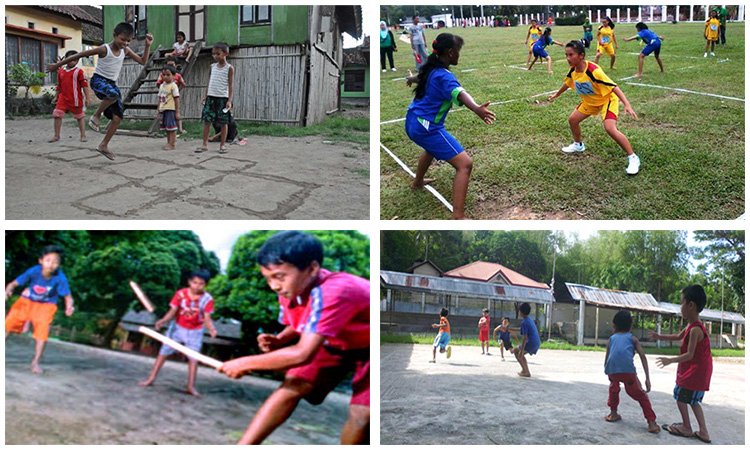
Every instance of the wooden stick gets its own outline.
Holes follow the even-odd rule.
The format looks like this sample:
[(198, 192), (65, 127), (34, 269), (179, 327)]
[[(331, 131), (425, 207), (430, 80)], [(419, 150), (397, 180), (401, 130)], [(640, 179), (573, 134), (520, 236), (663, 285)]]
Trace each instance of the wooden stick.
[(181, 353), (206, 365), (217, 369), (223, 365), (223, 362), (212, 358), (195, 351), (151, 329), (144, 326), (139, 326), (138, 331), (173, 348)]
[(141, 289), (138, 284), (131, 280), (129, 283), (131, 288), (134, 292), (139, 300), (150, 313), (153, 313), (155, 309), (153, 305), (145, 294)]

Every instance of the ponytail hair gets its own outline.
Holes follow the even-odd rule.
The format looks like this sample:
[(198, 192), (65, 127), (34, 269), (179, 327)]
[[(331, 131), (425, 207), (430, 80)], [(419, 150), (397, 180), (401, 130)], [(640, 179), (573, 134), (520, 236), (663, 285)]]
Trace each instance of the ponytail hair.
[(460, 50), (464, 43), (463, 39), (459, 36), (448, 33), (440, 33), (432, 43), (432, 51), (427, 60), (420, 68), (417, 77), (417, 85), (414, 90), (415, 98), (419, 99), (425, 96), (427, 81), (431, 72), (437, 68), (447, 68), (447, 65), (440, 61), (439, 57), (443, 55), (451, 49), (456, 48)]
[(605, 19), (607, 22), (609, 27), (614, 30), (615, 26), (615, 24), (611, 19), (611, 18), (607, 16)]
[(550, 27), (546, 27), (543, 33), (544, 38), (545, 37), (547, 37), (551, 35), (552, 29)]

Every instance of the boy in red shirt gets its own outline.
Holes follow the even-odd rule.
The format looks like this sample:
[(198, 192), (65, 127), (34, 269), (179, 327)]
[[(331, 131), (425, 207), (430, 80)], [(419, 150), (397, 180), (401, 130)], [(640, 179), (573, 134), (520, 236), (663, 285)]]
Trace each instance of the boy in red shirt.
[[(166, 323), (176, 317), (176, 321), (169, 326), (166, 336), (200, 353), (205, 325), (212, 337), (216, 337), (216, 331), (210, 316), (214, 309), (214, 301), (210, 294), (204, 290), (209, 278), (209, 273), (201, 269), (191, 273), (188, 279), (188, 287), (178, 290), (170, 302), (170, 309), (162, 319), (156, 321), (155, 327), (158, 331)], [(143, 387), (150, 386), (155, 380), (167, 357), (177, 351), (165, 344), (161, 347), (159, 354), (147, 379), (138, 384)], [(187, 392), (197, 397), (201, 396), (195, 388), (198, 362), (188, 357), (188, 377)]]
[[(65, 65), (67, 66), (57, 69), (57, 103), (53, 111), (54, 125), (54, 137), (49, 140), (50, 143), (59, 141), (61, 132), (62, 120), (66, 112), (70, 112), (78, 123), (80, 134), (80, 142), (86, 142), (84, 118), (85, 114), (83, 108), (89, 105), (89, 98), (88, 91), (85, 89), (88, 85), (82, 69), (76, 67), (78, 61), (71, 61)], [(65, 59), (77, 53), (74, 49), (65, 53)]]
[[(478, 322), (479, 334), (479, 338), (482, 349), (482, 354), (490, 356), (489, 349), (489, 335), (490, 323), (489, 310), (486, 308), (482, 310), (482, 316)], [(484, 351), (486, 346), (486, 352)]]
[[(657, 366), (664, 367), (673, 363), (678, 363), (676, 383), (673, 394), (682, 418), (682, 423), (665, 424), (661, 427), (671, 434), (686, 437), (694, 437), (706, 443), (711, 442), (701, 404), (705, 391), (709, 390), (710, 381), (712, 373), (712, 361), (709, 336), (703, 324), (699, 319), (699, 314), (706, 305), (706, 295), (701, 285), (691, 285), (681, 290), (681, 314), (688, 324), (678, 335), (662, 335), (655, 333), (649, 333), (653, 338), (664, 340), (682, 340), (679, 357), (657, 357)], [(699, 432), (693, 432), (691, 427), (688, 410), (689, 403), (698, 422)]]
[(369, 444), (369, 312), (370, 288), (368, 280), (342, 272), (333, 273), (321, 268), (323, 257), (323, 245), (314, 236), (296, 231), (279, 232), (267, 240), (258, 252), (257, 259), (260, 269), (270, 288), (278, 294), (280, 307), (279, 322), (286, 327), (278, 335), (260, 334), (257, 339), (263, 354), (238, 358), (224, 363), (219, 370), (232, 378), (238, 378), (253, 371), (268, 370), (287, 370), (284, 382), (258, 410), (238, 444), (259, 444), (287, 419), (294, 411), (299, 401), (303, 399), (314, 405), (322, 403), (328, 393), (353, 372), (352, 388), (349, 415), (341, 433), (341, 444)]

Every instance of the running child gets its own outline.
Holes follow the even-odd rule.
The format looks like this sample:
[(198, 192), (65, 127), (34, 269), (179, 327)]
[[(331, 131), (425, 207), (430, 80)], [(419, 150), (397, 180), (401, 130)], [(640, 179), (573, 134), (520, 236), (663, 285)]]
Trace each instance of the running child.
[(489, 311), (486, 307), (482, 311), (482, 316), (478, 322), (479, 336), (480, 344), (482, 348), (482, 354), (490, 356), (489, 349), (490, 346), (489, 337), (490, 322)]
[(634, 76), (638, 78), (642, 77), (644, 63), (645, 57), (652, 53), (653, 53), (662, 73), (664, 70), (663, 61), (660, 58), (660, 52), (661, 42), (664, 38), (664, 36), (660, 36), (648, 29), (648, 26), (642, 22), (640, 22), (635, 25), (637, 31), (636, 35), (625, 39), (626, 42), (632, 41), (638, 39), (640, 39), (646, 44), (640, 53), (638, 59), (638, 71)]
[(192, 48), (186, 40), (186, 36), (184, 32), (178, 31), (175, 37), (176, 42), (173, 43), (173, 50), (165, 54), (166, 57), (172, 57), (176, 58), (189, 59), (192, 53)]
[(212, 49), (212, 56), (215, 62), (211, 66), (211, 71), (201, 119), (203, 123), (203, 145), (196, 149), (196, 153), (208, 151), (208, 140), (212, 123), (218, 123), (222, 125), (219, 153), (227, 153), (226, 141), (228, 125), (230, 118), (230, 111), (232, 107), (234, 67), (227, 62), (227, 57), (229, 53), (229, 46), (225, 43), (221, 42), (214, 45)]
[(639, 172), (640, 160), (634, 152), (628, 139), (617, 127), (620, 100), (623, 105), (626, 113), (636, 119), (638, 118), (624, 94), (620, 89), (603, 71), (599, 66), (585, 59), (585, 50), (581, 41), (571, 41), (566, 46), (566, 58), (571, 68), (558, 92), (550, 96), (548, 100), (553, 101), (568, 89), (573, 89), (581, 96), (581, 102), (571, 114), (568, 120), (574, 140), (572, 144), (561, 149), (566, 153), (584, 152), (585, 148), (582, 139), (580, 123), (591, 115), (598, 114), (602, 117), (605, 130), (628, 155), (628, 165), (625, 172), (629, 175), (634, 175)]
[(100, 132), (100, 121), (102, 113), (110, 120), (105, 136), (98, 146), (97, 151), (110, 160), (115, 160), (115, 155), (108, 148), (109, 143), (116, 132), (124, 115), (124, 107), (122, 101), (122, 96), (117, 83), (125, 57), (129, 57), (141, 65), (145, 65), (149, 58), (150, 47), (153, 41), (152, 34), (146, 34), (144, 52), (140, 57), (128, 47), (134, 35), (133, 27), (125, 21), (117, 25), (113, 31), (113, 40), (109, 43), (69, 56), (58, 62), (47, 65), (47, 71), (51, 72), (71, 62), (77, 62), (80, 58), (95, 55), (99, 57), (95, 71), (90, 81), (90, 85), (96, 96), (102, 100), (97, 110), (89, 119), (88, 124), (95, 131)]
[(321, 267), (324, 253), (322, 243), (312, 235), (295, 231), (284, 231), (276, 234), (267, 240), (257, 253), (257, 261), (269, 287), (278, 294), (280, 308), (279, 322), (286, 327), (278, 335), (260, 334), (257, 339), (262, 354), (238, 358), (225, 363), (218, 369), (233, 379), (254, 371), (287, 370), (283, 383), (258, 410), (238, 444), (259, 444), (290, 417), (301, 399), (315, 405), (322, 403), (329, 392), (353, 373), (351, 398), (348, 418), (341, 431), (341, 444), (364, 444), (369, 442), (370, 402), (369, 361), (370, 347), (370, 286), (368, 280), (342, 272), (331, 272)]
[(535, 19), (531, 19), (524, 45), (528, 45), (527, 66), (531, 60), (532, 54), (532, 50), (534, 45), (543, 33), (541, 28)]
[(520, 327), (521, 341), (518, 347), (511, 349), (522, 368), (518, 375), (522, 377), (530, 377), (531, 375), (528, 367), (528, 363), (525, 354), (535, 355), (539, 349), (541, 344), (537, 328), (534, 322), (529, 316), (531, 309), (529, 303), (522, 303), (519, 307), (519, 312), (522, 317), (522, 321)]
[(552, 39), (551, 36), (552, 28), (547, 27), (541, 36), (534, 44), (532, 48), (532, 52), (534, 56), (534, 60), (528, 65), (527, 70), (531, 70), (537, 60), (547, 60), (547, 68), (548, 74), (552, 74), (552, 57), (545, 51), (546, 46), (553, 44), (563, 47), (565, 45)]
[(505, 361), (504, 356), (504, 350), (511, 350), (512, 348), (510, 327), (509, 326), (509, 320), (506, 316), (502, 320), (501, 325), (499, 325), (494, 329), (494, 333), (498, 342), (500, 348), (501, 356), (502, 361)]
[[(54, 125), (54, 136), (48, 142), (56, 142), (60, 140), (62, 120), (66, 112), (71, 112), (74, 118), (77, 122), (80, 133), (80, 142), (86, 142), (84, 116), (85, 118), (84, 107), (90, 104), (89, 94), (86, 88), (88, 84), (82, 69), (76, 67), (78, 61), (72, 61), (57, 70), (57, 83), (56, 87), (57, 97), (56, 107), (53, 111)], [(77, 53), (75, 50), (70, 50), (65, 55), (66, 58)]]
[[(651, 389), (651, 385), (647, 360), (644, 352), (638, 339), (630, 332), (632, 325), (632, 317), (629, 311), (621, 310), (615, 314), (612, 322), (614, 331), (609, 339), (605, 356), (605, 373), (610, 381), (608, 403), (611, 412), (604, 418), (608, 422), (616, 422), (622, 419), (618, 412), (620, 388), (620, 382), (624, 385), (626, 393), (640, 404), (648, 424), (648, 431), (652, 433), (659, 433), (660, 428), (656, 421), (656, 417), (647, 394)], [(639, 355), (645, 374), (645, 393), (639, 381), (633, 359), (636, 351)]]
[(465, 219), (465, 203), (472, 167), (472, 160), (458, 141), (445, 130), (444, 123), (448, 112), (453, 104), (466, 106), (487, 124), (492, 124), (495, 120), (495, 113), (488, 109), (489, 102), (479, 105), (459, 83), (454, 75), (447, 69), (452, 65), (457, 65), (464, 42), (462, 38), (448, 33), (441, 33), (432, 43), (432, 53), (416, 75), (407, 77), (407, 86), (418, 83), (414, 91), (414, 99), (408, 108), (405, 124), (406, 135), (424, 150), (419, 160), (412, 188), (418, 189), (434, 181), (424, 177), (433, 159), (444, 160), (451, 164), (456, 170), (453, 186), (453, 219)]
[(10, 298), (17, 286), (25, 287), (21, 295), (11, 307), (5, 319), (6, 340), (10, 333), (22, 333), (27, 322), (31, 322), (33, 329), (33, 337), (35, 341), (35, 353), (31, 365), (31, 372), (40, 375), (43, 371), (39, 364), (49, 335), (49, 328), (57, 310), (57, 304), (60, 297), (64, 298), (66, 316), (70, 316), (74, 313), (73, 300), (68, 281), (61, 268), (62, 249), (54, 244), (43, 248), (38, 261), (40, 263), (30, 268), (7, 285), (5, 289), (6, 299)]
[(718, 18), (716, 10), (712, 10), (708, 19), (705, 24), (704, 34), (706, 41), (706, 45), (704, 54), (704, 58), (708, 56), (710, 48), (710, 55), (715, 57), (715, 46), (719, 38), (719, 33), (721, 24)]
[(439, 323), (432, 324), (432, 329), (438, 329), (438, 333), (435, 338), (433, 344), (433, 357), (430, 363), (436, 363), (436, 353), (438, 348), (440, 349), (440, 353), (446, 353), (446, 358), (450, 359), (451, 355), (450, 336), (450, 324), (447, 318), (449, 312), (447, 308), (441, 308)]
[(160, 85), (158, 95), (159, 102), (158, 106), (158, 110), (162, 117), (160, 129), (166, 132), (167, 138), (167, 144), (162, 148), (165, 150), (173, 150), (176, 146), (176, 134), (179, 128), (178, 123), (180, 119), (180, 98), (179, 89), (175, 81), (176, 69), (172, 66), (166, 65), (160, 76), (163, 82)]
[[(673, 393), (674, 398), (681, 416), (682, 422), (669, 425), (664, 424), (662, 428), (674, 435), (686, 437), (694, 437), (706, 443), (711, 442), (704, 414), (701, 405), (705, 392), (709, 390), (712, 373), (712, 360), (709, 335), (699, 317), (706, 304), (706, 293), (701, 285), (692, 285), (682, 289), (680, 308), (681, 314), (688, 324), (678, 335), (663, 335), (651, 332), (650, 336), (655, 339), (666, 340), (682, 340), (680, 348), (680, 355), (676, 357), (657, 357), (657, 366), (662, 367), (678, 362), (676, 384)], [(688, 409), (689, 404), (700, 429), (696, 432), (692, 431)]]
[(602, 25), (598, 28), (597, 37), (597, 51), (594, 62), (597, 65), (602, 54), (606, 54), (610, 56), (610, 69), (615, 69), (616, 51), (619, 47), (617, 43), (614, 30), (615, 26), (614, 22), (609, 17), (605, 17), (602, 21)]
[[(170, 302), (168, 311), (163, 318), (156, 321), (155, 326), (157, 331), (175, 318), (175, 322), (170, 323), (166, 336), (191, 349), (200, 352), (203, 340), (204, 328), (208, 329), (211, 337), (216, 337), (216, 330), (210, 317), (214, 310), (214, 301), (212, 296), (204, 290), (209, 279), (209, 272), (202, 270), (198, 270), (191, 273), (188, 278), (188, 286), (177, 291)], [(138, 384), (144, 387), (152, 385), (156, 379), (168, 356), (177, 352), (171, 347), (163, 343), (147, 379)], [(186, 392), (197, 397), (201, 396), (195, 387), (197, 374), (198, 362), (192, 358), (188, 358), (188, 378)]]

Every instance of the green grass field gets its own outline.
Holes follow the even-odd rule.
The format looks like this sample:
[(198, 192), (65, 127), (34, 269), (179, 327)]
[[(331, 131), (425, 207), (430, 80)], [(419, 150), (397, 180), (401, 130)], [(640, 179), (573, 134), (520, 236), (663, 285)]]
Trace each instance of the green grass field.
[[(507, 102), (490, 107), (499, 117), (495, 124), (487, 126), (464, 107), (449, 114), (445, 126), (462, 144), (475, 161), (467, 201), (467, 215), (476, 219), (734, 219), (744, 213), (744, 88), (744, 24), (729, 23), (726, 47), (717, 47), (717, 56), (703, 59), (703, 24), (655, 24), (649, 28), (666, 37), (661, 52), (666, 72), (660, 74), (653, 56), (646, 59), (643, 79), (624, 79), (635, 74), (641, 44), (623, 40), (635, 34), (635, 25), (620, 23), (615, 30), (619, 45), (615, 70), (610, 70), (607, 55), (599, 61), (607, 74), (618, 83), (639, 116), (639, 121), (625, 115), (621, 106), (619, 126), (641, 159), (641, 173), (629, 178), (625, 173), (626, 155), (606, 133), (598, 116), (589, 118), (581, 125), (587, 149), (584, 154), (564, 155), (559, 149), (573, 141), (566, 118), (578, 103), (578, 96), (570, 90), (552, 104), (546, 104), (546, 92), (558, 90), (568, 69), (562, 47), (547, 48), (553, 60), (554, 75), (548, 75), (544, 66), (535, 66), (531, 73), (521, 69), (526, 61), (526, 27), (450, 29), (466, 39), (458, 66), (451, 68), (463, 86), (479, 102)], [(426, 190), (411, 191), (411, 178), (381, 149), (381, 219), (448, 219), (451, 213)], [(399, 51), (394, 55), (398, 72), (380, 73), (381, 122), (403, 118), (414, 95), (401, 78), (415, 66), (409, 44), (399, 40)], [(405, 135), (403, 121), (380, 125), (381, 142), (414, 170), (422, 150)], [(454, 170), (448, 163), (438, 163), (429, 168), (428, 177), (437, 178), (433, 186), (450, 201)], [(563, 43), (582, 37), (581, 27), (555, 27), (551, 37)], [(639, 83), (739, 98), (734, 100), (629, 84)], [(427, 30), (428, 42), (437, 35), (436, 30)], [(596, 52), (593, 43), (588, 57), (592, 62)]]

